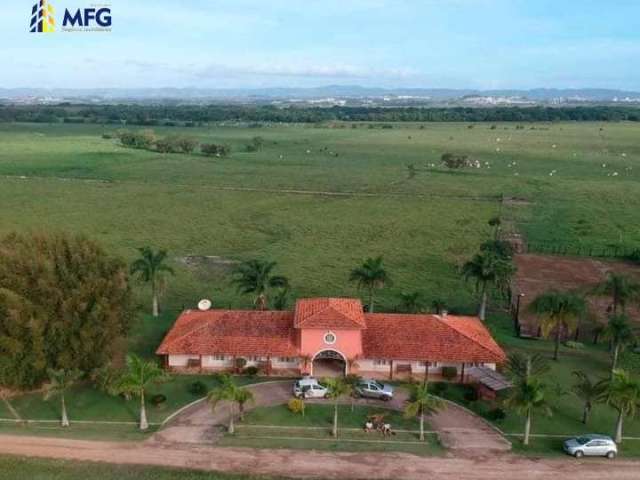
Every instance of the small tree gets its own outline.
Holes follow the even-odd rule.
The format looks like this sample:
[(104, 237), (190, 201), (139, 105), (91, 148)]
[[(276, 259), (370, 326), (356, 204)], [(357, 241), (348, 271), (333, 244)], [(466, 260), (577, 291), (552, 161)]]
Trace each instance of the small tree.
[(289, 410), (293, 413), (296, 414), (300, 413), (304, 418), (305, 414), (305, 403), (303, 399), (299, 398), (293, 398), (289, 400), (287, 405)]
[(632, 344), (635, 340), (635, 335), (627, 316), (623, 314), (619, 314), (611, 317), (603, 331), (605, 338), (611, 341), (613, 347), (612, 351), (611, 376), (617, 367), (617, 365), (620, 349), (627, 345)]
[(369, 313), (374, 313), (374, 291), (392, 283), (384, 266), (382, 256), (374, 258), (370, 257), (366, 259), (362, 265), (352, 270), (350, 275), (349, 280), (357, 283), (358, 288), (365, 288), (368, 292), (368, 309)]
[(614, 408), (618, 413), (615, 429), (615, 442), (619, 444), (623, 442), (623, 424), (625, 417), (632, 418), (636, 415), (640, 406), (640, 382), (633, 378), (626, 372), (622, 370), (615, 370), (610, 380), (605, 381), (603, 398), (606, 404)]
[(603, 382), (595, 382), (585, 373), (581, 371), (574, 371), (573, 374), (578, 381), (572, 386), (571, 391), (575, 396), (583, 402), (583, 410), (582, 423), (586, 425), (588, 421), (589, 416), (594, 404), (602, 399), (605, 390)]
[(146, 412), (145, 399), (147, 389), (152, 384), (160, 382), (166, 378), (165, 373), (155, 361), (146, 361), (136, 355), (127, 355), (126, 370), (119, 383), (117, 391), (126, 395), (131, 395), (140, 398), (140, 419), (139, 428), (143, 431), (148, 429), (148, 424)]
[(238, 388), (236, 393), (235, 400), (238, 404), (239, 410), (239, 420), (242, 421), (244, 420), (244, 416), (246, 405), (255, 401), (254, 396), (252, 391), (246, 388)]
[(481, 320), (485, 321), (488, 301), (489, 286), (492, 286), (502, 293), (506, 292), (509, 286), (511, 278), (516, 270), (511, 260), (489, 251), (482, 251), (477, 254), (469, 261), (464, 264), (462, 268), (462, 274), (466, 280), (475, 280), (476, 291), (480, 294), (480, 303), (478, 315)]
[(228, 403), (229, 413), (229, 418), (228, 431), (231, 435), (235, 433), (234, 418), (235, 413), (234, 408), (235, 403), (238, 403), (238, 397), (244, 394), (240, 394), (240, 389), (234, 382), (231, 376), (227, 373), (219, 375), (219, 385), (210, 391), (207, 397), (207, 399), (213, 410), (216, 407), (220, 401), (225, 401)]
[(569, 333), (574, 330), (579, 317), (585, 313), (586, 309), (586, 305), (584, 299), (572, 293), (568, 293), (553, 291), (549, 291), (538, 296), (529, 307), (530, 311), (534, 312), (540, 320), (540, 324), (543, 336), (548, 337), (554, 333), (555, 346), (553, 359), (558, 361), (561, 336), (563, 329)]
[(605, 281), (596, 287), (594, 293), (601, 295), (607, 295), (611, 297), (611, 311), (615, 317), (619, 312), (624, 313), (626, 309), (627, 304), (632, 301), (638, 301), (640, 298), (640, 284), (624, 274), (610, 273)]
[(48, 373), (50, 382), (45, 387), (45, 393), (44, 397), (46, 401), (53, 396), (59, 396), (61, 401), (61, 427), (69, 427), (69, 422), (65, 400), (65, 392), (78, 381), (82, 377), (83, 373), (78, 370), (68, 370), (62, 369), (58, 370), (48, 369)]
[(327, 394), (328, 398), (332, 399), (334, 403), (334, 414), (332, 432), (332, 437), (337, 438), (338, 434), (338, 412), (339, 398), (345, 395), (351, 394), (352, 390), (351, 386), (343, 378), (338, 377), (334, 378), (330, 378), (324, 379), (323, 383), (326, 385), (328, 392)]
[(424, 418), (426, 414), (436, 412), (445, 406), (444, 402), (439, 398), (434, 396), (429, 393), (428, 382), (425, 381), (424, 383), (412, 385), (411, 395), (408, 403), (405, 408), (404, 413), (407, 418), (412, 418), (419, 417), (420, 433), (419, 435), (420, 441), (424, 441)]
[(152, 294), (152, 315), (157, 318), (159, 314), (159, 297), (165, 286), (165, 274), (169, 274), (174, 275), (174, 270), (166, 264), (167, 254), (166, 250), (160, 250), (155, 253), (151, 247), (146, 246), (138, 249), (141, 256), (131, 264), (130, 271), (131, 275), (137, 275), (140, 280), (150, 285)]

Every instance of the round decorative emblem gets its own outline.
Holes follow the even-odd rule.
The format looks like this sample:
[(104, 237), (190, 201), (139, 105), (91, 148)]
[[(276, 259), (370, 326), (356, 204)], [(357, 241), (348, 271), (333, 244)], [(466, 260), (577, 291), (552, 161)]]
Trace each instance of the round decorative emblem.
[(327, 344), (334, 344), (336, 341), (336, 337), (334, 333), (332, 332), (327, 332), (324, 336), (324, 342)]

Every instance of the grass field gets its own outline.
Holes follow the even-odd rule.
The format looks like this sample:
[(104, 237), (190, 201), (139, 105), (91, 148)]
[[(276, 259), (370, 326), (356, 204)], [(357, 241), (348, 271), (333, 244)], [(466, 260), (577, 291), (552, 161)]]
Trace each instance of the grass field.
[(213, 472), (201, 472), (189, 470), (137, 466), (133, 465), (121, 465), (28, 458), (22, 458), (7, 456), (0, 456), (0, 480), (26, 479), (35, 480), (74, 480), (90, 478), (96, 480), (244, 480), (274, 479), (272, 477), (263, 477), (243, 475), (236, 475)]
[[(343, 405), (339, 405), (339, 430), (337, 439), (330, 437), (333, 418), (333, 406), (325, 404), (306, 404), (305, 415), (291, 413), (285, 405), (269, 407), (259, 407), (249, 412), (243, 422), (239, 424), (235, 435), (227, 435), (217, 443), (222, 446), (246, 446), (260, 448), (281, 448), (352, 451), (398, 451), (420, 455), (430, 455), (441, 454), (443, 450), (435, 434), (427, 433), (425, 442), (420, 442), (418, 432), (419, 425), (416, 419), (407, 419), (399, 412), (382, 408), (372, 407)], [(362, 429), (368, 416), (381, 413), (396, 432), (392, 437), (384, 437), (378, 432), (365, 433)], [(425, 430), (431, 429), (426, 423)]]

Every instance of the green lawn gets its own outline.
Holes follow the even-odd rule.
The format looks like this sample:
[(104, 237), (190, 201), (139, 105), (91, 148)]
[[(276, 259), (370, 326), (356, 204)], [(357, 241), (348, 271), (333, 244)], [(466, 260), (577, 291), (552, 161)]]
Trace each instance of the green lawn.
[(5, 456), (0, 456), (0, 480), (28, 479), (33, 480), (74, 480), (90, 478), (94, 480), (250, 480), (271, 479), (275, 477), (262, 477), (212, 472), (202, 472), (191, 470), (150, 467), (130, 465), (116, 465), (100, 463), (78, 462)]
[[(69, 429), (64, 429), (51, 422), (20, 425), (8, 422), (0, 422), (0, 431), (9, 433), (64, 436), (79, 438), (109, 438), (115, 440), (127, 440), (144, 439), (159, 426), (153, 425), (147, 433), (139, 433), (136, 425), (139, 419), (139, 400), (134, 398), (127, 400), (119, 396), (110, 396), (90, 385), (77, 385), (68, 392), (66, 398), (68, 413), (72, 424)], [(193, 382), (202, 381), (210, 389), (217, 385), (213, 375), (173, 375), (168, 382), (155, 385), (149, 389), (146, 400), (148, 420), (151, 424), (159, 424), (171, 414), (180, 408), (202, 397), (191, 393), (188, 388)], [(42, 394), (33, 393), (11, 398), (11, 403), (23, 420), (58, 420), (60, 415), (60, 403), (58, 398), (53, 398), (48, 401), (44, 400)], [(237, 383), (241, 385), (263, 381), (265, 377), (241, 377), (234, 377)], [(151, 398), (156, 394), (162, 393), (167, 397), (167, 401), (159, 406), (152, 405)], [(74, 421), (89, 422), (118, 422), (118, 425), (74, 423)], [(6, 412), (1, 418), (14, 418)]]
[[(249, 412), (244, 421), (237, 426), (237, 432), (232, 435), (226, 435), (218, 444), (224, 446), (243, 446), (259, 448), (285, 448), (323, 450), (364, 451), (399, 451), (421, 455), (440, 455), (443, 451), (435, 433), (428, 433), (424, 444), (419, 441), (418, 431), (419, 425), (417, 420), (404, 418), (401, 412), (376, 407), (339, 405), (339, 426), (338, 439), (332, 438), (333, 406), (329, 404), (317, 404), (307, 403), (304, 416), (291, 413), (285, 405), (269, 407), (259, 407)], [(384, 414), (386, 422), (390, 423), (396, 433), (390, 437), (384, 437), (378, 432), (363, 432), (363, 426), (368, 416), (374, 414)], [(426, 424), (424, 429), (429, 430), (430, 426)]]

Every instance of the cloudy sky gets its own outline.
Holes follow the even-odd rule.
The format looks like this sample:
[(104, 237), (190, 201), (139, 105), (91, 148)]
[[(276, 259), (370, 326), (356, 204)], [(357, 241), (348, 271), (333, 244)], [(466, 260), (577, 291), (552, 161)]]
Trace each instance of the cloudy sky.
[[(114, 0), (110, 2), (114, 24), (110, 33), (73, 33), (57, 31), (50, 34), (29, 34), (28, 29), (31, 7), (35, 0), (7, 0), (0, 16), (0, 87), (215, 87), (314, 86), (337, 84), (393, 87), (506, 88), (564, 87), (569, 88), (596, 87), (640, 90), (640, 0), (208, 0)], [(60, 24), (65, 7), (74, 10), (95, 3), (90, 0), (52, 0)]]

